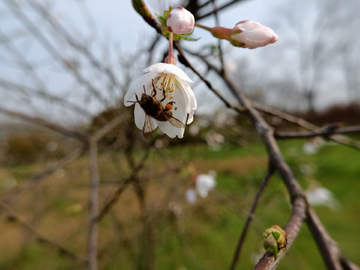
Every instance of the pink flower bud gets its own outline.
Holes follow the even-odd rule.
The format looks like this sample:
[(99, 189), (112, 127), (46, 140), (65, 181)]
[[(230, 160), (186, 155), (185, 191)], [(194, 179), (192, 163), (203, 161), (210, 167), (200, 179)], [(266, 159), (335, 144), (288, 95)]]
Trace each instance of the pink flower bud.
[(268, 44), (276, 42), (278, 39), (277, 35), (271, 29), (260, 24), (256, 22), (250, 21), (240, 21), (231, 31), (231, 43), (235, 46), (237, 46), (252, 49), (268, 45)]
[(180, 6), (172, 10), (168, 13), (167, 18), (167, 27), (169, 31), (174, 33), (177, 34), (187, 34), (192, 32), (194, 27), (194, 21), (195, 23), (194, 16), (189, 11)]

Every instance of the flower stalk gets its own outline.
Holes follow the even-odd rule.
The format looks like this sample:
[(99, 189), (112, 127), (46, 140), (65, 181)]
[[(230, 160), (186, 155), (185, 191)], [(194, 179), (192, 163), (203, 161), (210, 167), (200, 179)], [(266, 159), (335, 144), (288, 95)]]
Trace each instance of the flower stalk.
[(198, 23), (195, 23), (195, 27), (196, 26), (210, 32), (213, 36), (219, 39), (223, 39), (228, 40), (230, 41), (231, 37), (231, 29), (226, 28), (218, 26), (213, 28), (202, 25)]
[(169, 64), (176, 65), (176, 59), (173, 54), (173, 34), (171, 31), (169, 34), (169, 50), (168, 55), (165, 60), (165, 63)]

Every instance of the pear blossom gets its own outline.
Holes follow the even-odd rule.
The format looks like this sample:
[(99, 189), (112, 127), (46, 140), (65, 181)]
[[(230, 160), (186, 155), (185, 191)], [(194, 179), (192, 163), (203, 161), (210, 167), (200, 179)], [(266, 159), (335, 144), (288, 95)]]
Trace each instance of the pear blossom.
[(307, 142), (303, 144), (302, 149), (303, 152), (308, 155), (312, 155), (318, 153), (319, 149), (319, 147), (317, 145), (312, 142)]
[(306, 196), (309, 203), (309, 204), (314, 206), (319, 205), (323, 205), (335, 210), (339, 208), (339, 204), (337, 200), (334, 197), (333, 193), (327, 189), (322, 187), (316, 186), (312, 186), (307, 190), (305, 192)]
[(186, 190), (185, 197), (187, 202), (191, 204), (194, 204), (196, 201), (197, 197), (196, 192), (193, 188), (190, 188)]
[(196, 189), (199, 195), (204, 198), (207, 197), (209, 191), (213, 189), (216, 185), (216, 181), (214, 175), (212, 174), (201, 174), (196, 177)]
[(170, 11), (167, 16), (167, 27), (169, 31), (174, 33), (177, 34), (188, 34), (192, 32), (194, 27), (195, 20), (193, 14), (187, 10), (180, 6)]
[[(164, 108), (171, 102), (172, 106), (171, 113), (173, 117), (185, 124), (190, 124), (193, 120), (194, 113), (197, 107), (197, 103), (193, 92), (188, 83), (192, 81), (182, 70), (174, 65), (165, 63), (157, 63), (143, 70), (146, 73), (131, 84), (129, 89), (124, 98), (124, 106), (130, 106), (135, 103), (134, 116), (135, 114), (135, 123), (138, 128), (143, 130), (145, 122), (145, 112), (138, 102), (136, 96), (140, 97), (144, 93), (152, 96), (155, 87), (155, 96), (152, 98), (159, 100)], [(162, 132), (173, 138), (176, 136), (182, 139), (185, 128), (179, 128), (174, 126), (168, 121), (160, 121), (150, 116), (151, 126), (153, 130), (159, 127)]]
[(273, 31), (273, 30), (256, 22), (245, 20), (247, 21), (242, 21), (236, 24), (236, 25), (231, 31), (231, 39), (230, 41), (233, 45), (246, 48), (253, 49), (264, 46), (268, 45), (268, 44), (276, 42), (278, 39), (277, 35)]

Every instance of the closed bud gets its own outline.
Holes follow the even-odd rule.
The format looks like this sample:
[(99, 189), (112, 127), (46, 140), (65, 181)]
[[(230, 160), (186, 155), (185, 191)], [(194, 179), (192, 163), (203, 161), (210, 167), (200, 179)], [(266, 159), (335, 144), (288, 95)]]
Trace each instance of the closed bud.
[(264, 240), (265, 238), (264, 247), (265, 249), (273, 254), (275, 258), (275, 261), (277, 258), (278, 250), (285, 247), (286, 243), (287, 240), (285, 231), (281, 229), (281, 227), (277, 225), (273, 225), (271, 228), (267, 229), (264, 233)]
[(175, 34), (188, 34), (192, 32), (194, 27), (195, 20), (193, 15), (187, 10), (180, 6), (170, 11), (167, 16), (167, 27), (169, 31), (174, 33)]
[(277, 35), (273, 31), (273, 30), (260, 24), (256, 22), (250, 21), (240, 21), (231, 31), (231, 38), (230, 42), (235, 46), (253, 49), (264, 46), (276, 42), (278, 39)]

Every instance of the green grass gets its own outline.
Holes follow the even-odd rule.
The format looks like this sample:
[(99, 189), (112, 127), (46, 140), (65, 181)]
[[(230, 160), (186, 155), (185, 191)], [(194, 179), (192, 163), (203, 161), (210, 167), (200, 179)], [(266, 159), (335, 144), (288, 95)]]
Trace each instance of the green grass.
[[(184, 201), (184, 192), (191, 181), (186, 171), (181, 174), (181, 179), (171, 200), (182, 207), (181, 215), (176, 218), (169, 211), (166, 205), (158, 206), (157, 216), (151, 220), (156, 240), (156, 269), (173, 269), (177, 270), (194, 269), (228, 269), (242, 228), (254, 197), (266, 171), (267, 157), (263, 145), (253, 145), (248, 148), (226, 146), (219, 151), (209, 151), (205, 145), (194, 145), (169, 148), (165, 150), (169, 160), (164, 161), (163, 157), (152, 154), (147, 170), (160, 168), (173, 157), (192, 165), (198, 173), (205, 173), (213, 167), (218, 173), (216, 190), (206, 198), (198, 198), (196, 205), (190, 205)], [(360, 152), (344, 146), (336, 145), (325, 145), (315, 155), (305, 155), (301, 150), (303, 141), (280, 141), (280, 148), (301, 186), (305, 189), (315, 181), (331, 191), (340, 204), (340, 208), (335, 210), (322, 206), (314, 206), (315, 210), (329, 233), (340, 245), (349, 259), (360, 266), (359, 250), (360, 200), (358, 200), (360, 189)], [(130, 189), (122, 198), (112, 215), (117, 216), (118, 220), (108, 217), (101, 222), (99, 234), (102, 254), (99, 258), (101, 269), (142, 269), (139, 252), (142, 246), (141, 225), (138, 208), (138, 202), (134, 196), (134, 190)], [(274, 174), (262, 197), (251, 227), (248, 233), (237, 269), (251, 269), (254, 265), (251, 258), (256, 253), (261, 253), (263, 231), (272, 225), (285, 225), (291, 213), (286, 189), (279, 176)], [(72, 178), (71, 173), (69, 178), (63, 179), (65, 186), (58, 182), (56, 188), (52, 184), (56, 179), (49, 179), (49, 191), (46, 208), (53, 211), (54, 220), (51, 226), (58, 226), (60, 233), (65, 236), (60, 238), (53, 234), (55, 229), (47, 231), (46, 235), (58, 240), (75, 252), (82, 254), (86, 245), (86, 226), (86, 213), (72, 217), (64, 216), (65, 209), (73, 203), (85, 203), (79, 198), (86, 198), (86, 188), (74, 193), (68, 198), (64, 188), (76, 189), (75, 180), (86, 176)], [(59, 255), (57, 251), (30, 239), (26, 243), (21, 250), (0, 259), (0, 269), (79, 269), (71, 260)], [(284, 270), (305, 270), (310, 269), (325, 270), (324, 264), (308, 229), (304, 223), (294, 244), (278, 268)], [(175, 180), (170, 177), (162, 182), (161, 178), (151, 180), (149, 186), (154, 185), (153, 191), (148, 191), (146, 198), (155, 202), (161, 201), (160, 189), (167, 190)], [(102, 177), (111, 177), (115, 168), (106, 165), (100, 166)], [(17, 168), (9, 168), (19, 175), (27, 175), (27, 170), (33, 171), (32, 166)], [(304, 165), (312, 167), (312, 173), (303, 173)], [(48, 228), (43, 223), (39, 221), (34, 224), (39, 228)], [(9, 230), (4, 224), (0, 222), (0, 229), (4, 231)], [(73, 237), (77, 232), (81, 232), (82, 240)], [(78, 171), (78, 165), (73, 165), (73, 171)], [(115, 228), (116, 221), (120, 223), (122, 227)], [(42, 197), (37, 197), (37, 202), (41, 204)], [(22, 212), (21, 203), (16, 210)], [(15, 258), (18, 262), (12, 267)], [(23, 208), (29, 210), (28, 204)]]

